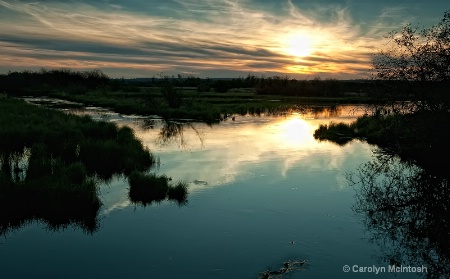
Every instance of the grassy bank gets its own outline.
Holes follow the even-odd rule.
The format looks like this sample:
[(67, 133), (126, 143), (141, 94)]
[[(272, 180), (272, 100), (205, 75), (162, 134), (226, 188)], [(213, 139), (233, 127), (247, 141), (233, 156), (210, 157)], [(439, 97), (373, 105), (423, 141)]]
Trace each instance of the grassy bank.
[[(88, 172), (106, 178), (110, 177), (112, 173), (130, 173), (134, 170), (146, 170), (153, 164), (153, 156), (134, 135), (132, 130), (127, 127), (119, 128), (111, 123), (93, 121), (89, 116), (81, 117), (37, 106), (31, 105), (15, 100), (4, 98), (0, 102), (0, 150), (7, 158), (16, 153), (23, 153), (25, 149), (34, 149), (39, 151), (42, 156), (52, 156), (59, 159), (66, 164), (82, 162)], [(32, 152), (32, 156), (38, 153)]]
[(450, 113), (446, 111), (433, 112), (429, 111), (412, 114), (365, 116), (359, 118), (354, 122), (350, 124), (338, 123), (331, 123), (328, 125), (322, 125), (314, 132), (314, 137), (319, 140), (327, 140), (335, 142), (339, 144), (345, 144), (350, 141), (357, 138), (379, 146), (386, 152), (399, 155), (404, 159), (413, 161), (418, 165), (432, 172), (441, 174), (448, 178), (447, 165), (442, 163), (450, 156), (450, 148), (448, 145), (448, 140), (450, 133), (447, 126), (450, 121)]
[(101, 202), (98, 196), (98, 181), (110, 179), (114, 174), (129, 174), (148, 170), (154, 163), (153, 156), (134, 135), (132, 130), (126, 127), (118, 128), (115, 124), (94, 121), (90, 118), (66, 114), (62, 112), (28, 104), (22, 101), (5, 98), (0, 98), (0, 235), (35, 220), (44, 221), (51, 230), (73, 225), (78, 226), (89, 232), (94, 232), (98, 227), (97, 217)]

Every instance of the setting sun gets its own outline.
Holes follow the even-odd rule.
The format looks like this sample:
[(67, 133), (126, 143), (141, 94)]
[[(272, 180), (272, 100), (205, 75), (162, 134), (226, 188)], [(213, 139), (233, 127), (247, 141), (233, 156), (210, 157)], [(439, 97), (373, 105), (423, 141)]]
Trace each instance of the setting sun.
[(292, 55), (298, 57), (304, 57), (310, 55), (312, 50), (312, 39), (308, 36), (304, 34), (297, 34), (293, 36), (292, 36), (288, 39), (287, 46), (287, 52)]

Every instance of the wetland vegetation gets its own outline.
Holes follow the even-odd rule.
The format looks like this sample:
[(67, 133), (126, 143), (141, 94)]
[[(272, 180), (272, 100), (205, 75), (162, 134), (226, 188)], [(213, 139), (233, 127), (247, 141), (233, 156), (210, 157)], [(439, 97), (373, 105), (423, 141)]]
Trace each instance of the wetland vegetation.
[(0, 76), (0, 92), (9, 96), (48, 96), (80, 103), (87, 105), (109, 108), (119, 113), (145, 115), (157, 115), (166, 119), (188, 119), (212, 123), (217, 122), (233, 114), (251, 114), (270, 113), (285, 110), (300, 105), (330, 105), (368, 102), (367, 92), (373, 86), (369, 83), (362, 81), (342, 81), (316, 78), (312, 80), (298, 80), (280, 76), (267, 78), (251, 76), (245, 78), (229, 79), (202, 79), (190, 76), (169, 77), (165, 76), (149, 79), (110, 79), (102, 73), (97, 71), (77, 72), (65, 69), (57, 70), (43, 70), (36, 72), (12, 72)]
[[(98, 195), (98, 182), (107, 181), (115, 175), (144, 175), (155, 163), (155, 158), (134, 134), (129, 127), (118, 127), (112, 123), (94, 121), (89, 116), (81, 117), (7, 98), (0, 98), (0, 235), (6, 234), (9, 230), (18, 228), (35, 220), (43, 221), (51, 229), (57, 229), (72, 225), (80, 227), (90, 234), (98, 229), (98, 212), (101, 206), (101, 201)], [(165, 196), (169, 190), (169, 198), (177, 199), (181, 205), (187, 199), (187, 189), (181, 183), (163, 191)], [(133, 200), (147, 199), (144, 192), (133, 196)], [(136, 189), (130, 177), (130, 193)], [(169, 178), (162, 175), (159, 180), (167, 182)]]
[(181, 181), (175, 184), (171, 184), (171, 179), (163, 175), (161, 177), (154, 174), (144, 174), (140, 172), (134, 172), (128, 177), (130, 186), (129, 197), (132, 203), (139, 204), (146, 206), (155, 202), (157, 203), (167, 199), (175, 202), (179, 205), (185, 205), (187, 202), (187, 183)]

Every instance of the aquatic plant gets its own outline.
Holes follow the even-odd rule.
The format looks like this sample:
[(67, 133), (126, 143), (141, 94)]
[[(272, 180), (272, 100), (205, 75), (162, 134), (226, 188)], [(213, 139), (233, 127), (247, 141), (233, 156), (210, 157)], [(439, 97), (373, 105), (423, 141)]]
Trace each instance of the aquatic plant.
[(130, 187), (129, 192), (129, 197), (132, 202), (144, 205), (148, 205), (154, 202), (158, 202), (163, 200), (166, 198), (169, 187), (168, 182), (168, 178), (165, 176), (158, 176), (154, 174), (146, 174), (134, 171), (130, 174), (128, 178), (129, 183)]
[(179, 182), (175, 185), (170, 185), (171, 178), (164, 175), (159, 176), (153, 173), (147, 174), (141, 172), (133, 171), (128, 177), (129, 184), (130, 186), (128, 195), (131, 202), (137, 204), (144, 206), (150, 205), (155, 202), (160, 202), (166, 199), (175, 201), (180, 205), (185, 205), (187, 202), (187, 183), (183, 182)]

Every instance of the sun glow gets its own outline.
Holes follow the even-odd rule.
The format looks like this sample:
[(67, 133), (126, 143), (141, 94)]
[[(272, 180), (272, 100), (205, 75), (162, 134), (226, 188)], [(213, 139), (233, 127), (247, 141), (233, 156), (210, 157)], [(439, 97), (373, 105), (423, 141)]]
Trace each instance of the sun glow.
[(312, 51), (312, 38), (307, 35), (303, 34), (296, 34), (292, 36), (290, 36), (287, 40), (287, 51), (290, 55), (298, 57), (304, 57), (310, 55)]

